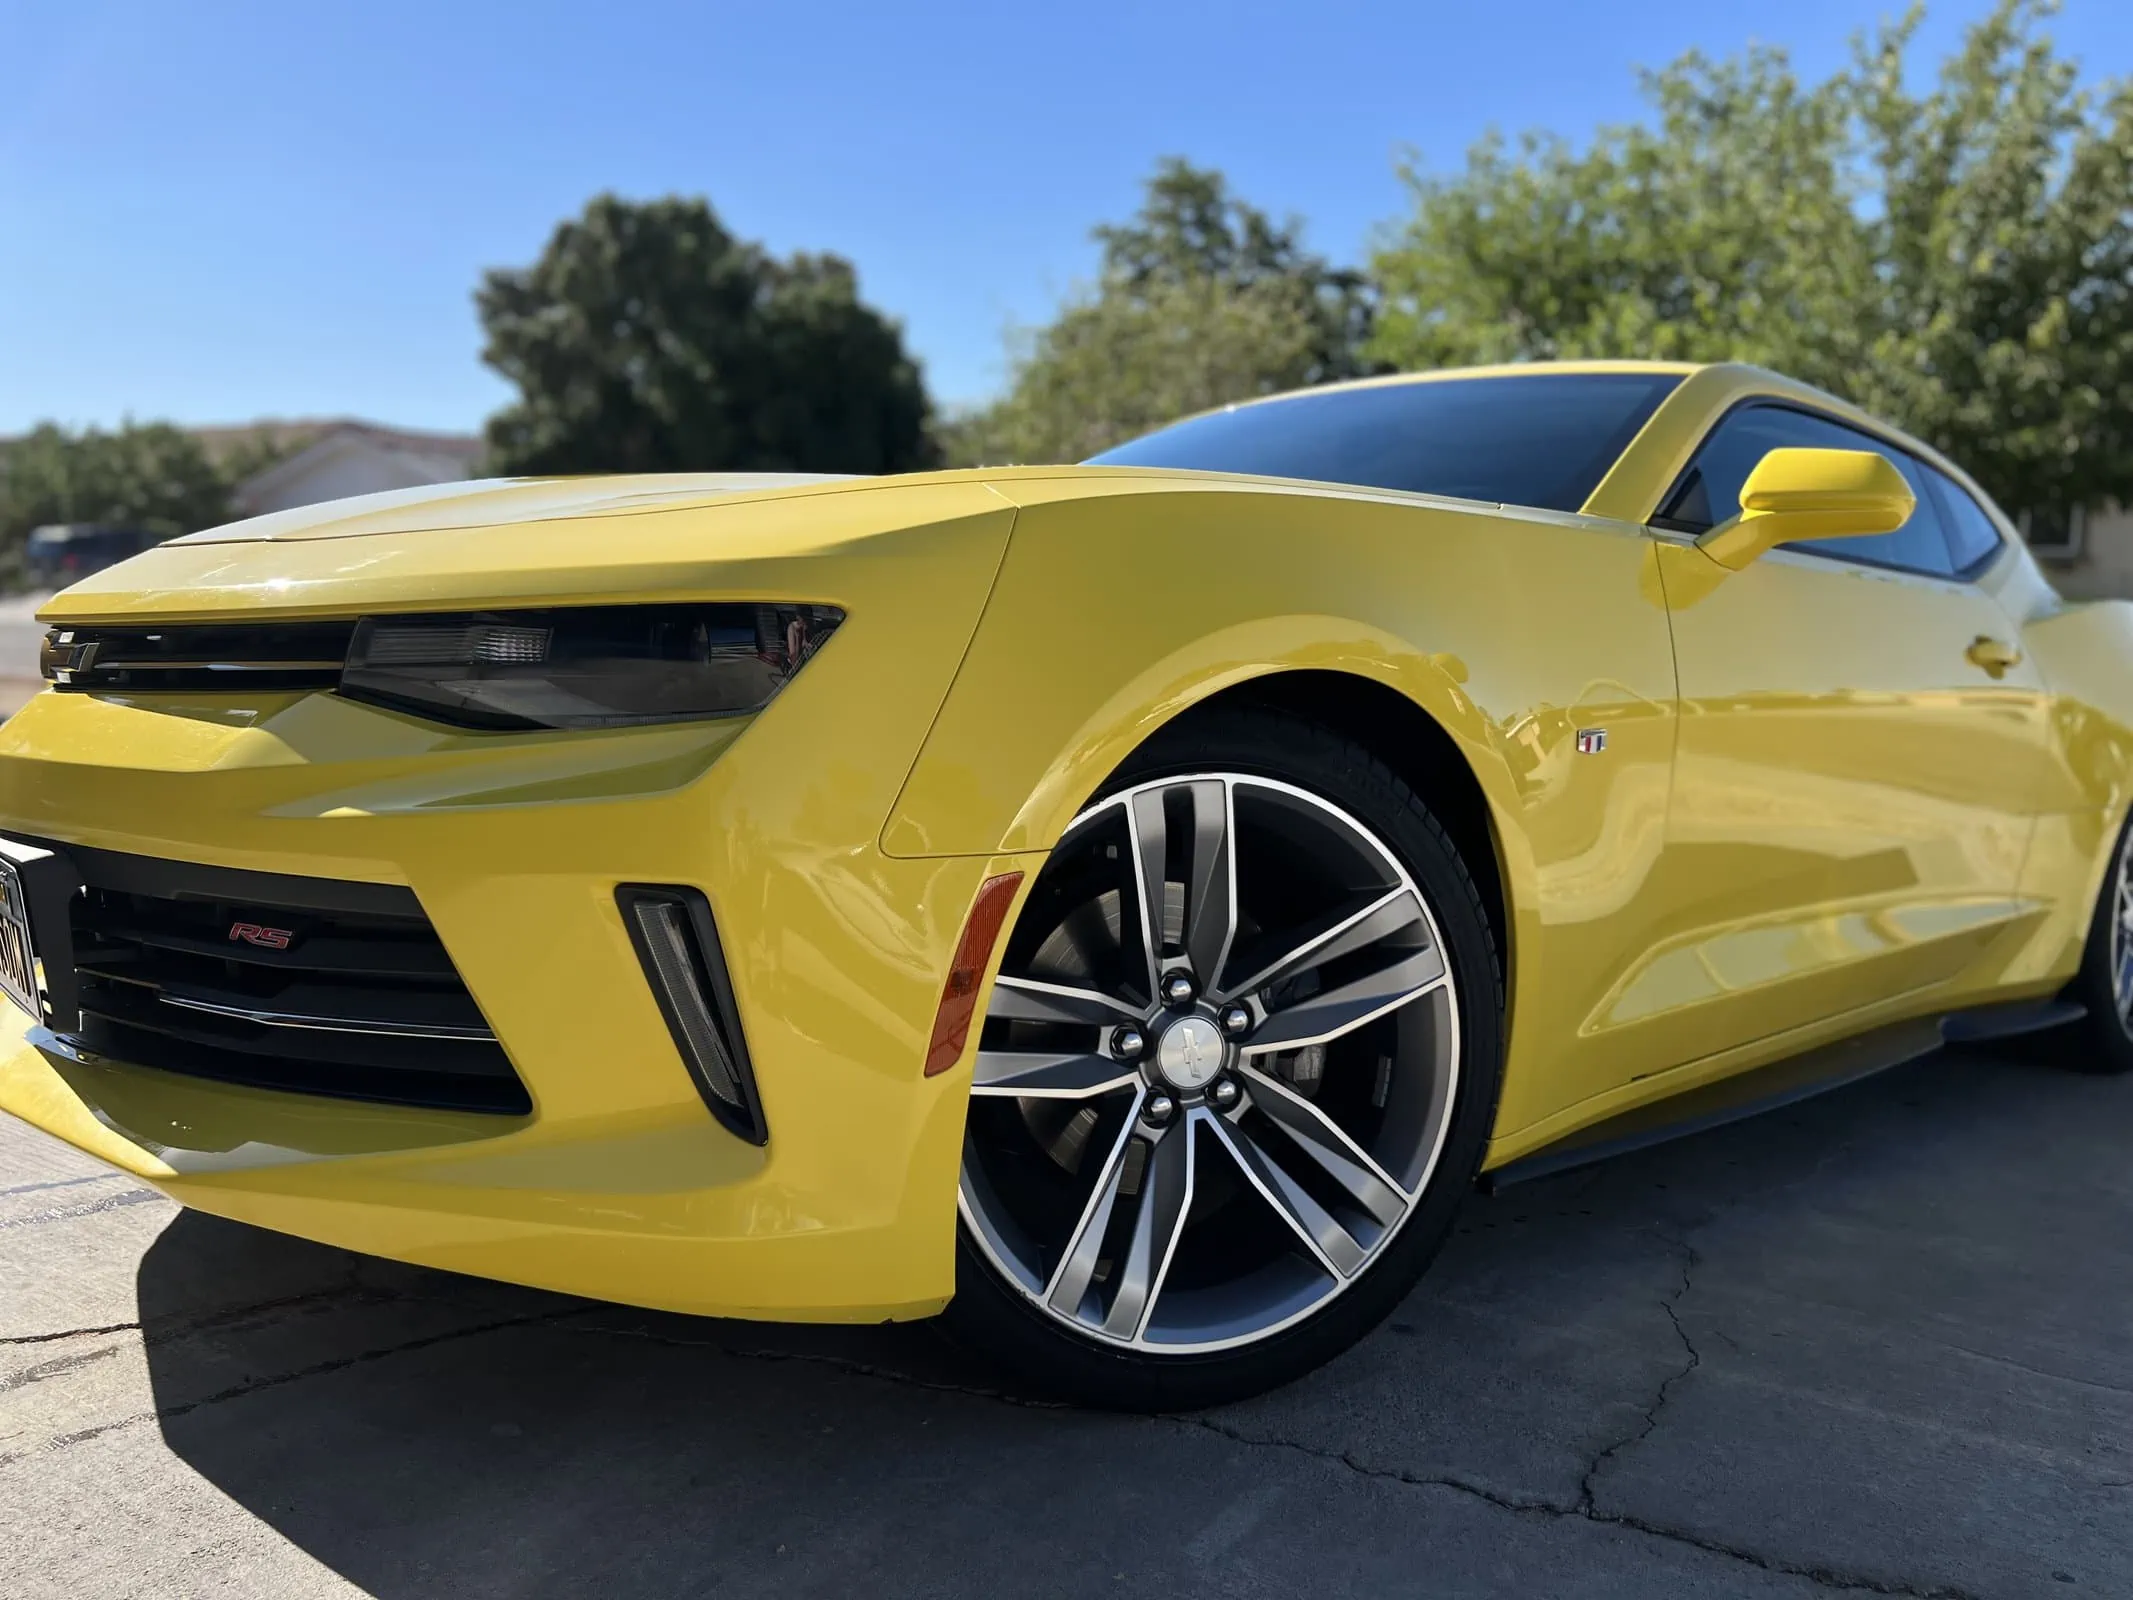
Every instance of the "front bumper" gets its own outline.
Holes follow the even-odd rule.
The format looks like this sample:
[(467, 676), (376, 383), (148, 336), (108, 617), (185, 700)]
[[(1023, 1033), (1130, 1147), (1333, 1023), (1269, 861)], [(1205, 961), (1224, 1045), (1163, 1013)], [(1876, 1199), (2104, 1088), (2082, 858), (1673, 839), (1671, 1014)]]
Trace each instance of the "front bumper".
[[(0, 1037), (25, 1041), (0, 1055), (0, 1105), (194, 1207), (356, 1250), (573, 1293), (695, 1313), (865, 1321), (937, 1311), (953, 1290), (954, 1196), (968, 1069), (924, 1077), (927, 1038), (963, 919), (983, 878), (1036, 865), (1034, 858), (889, 858), (874, 842), (946, 685), (960, 638), (889, 661), (841, 637), (757, 720), (589, 734), (464, 735), (325, 695), (263, 697), (244, 705), (185, 696), (40, 695), (0, 731), (0, 830), (70, 844), (216, 866), (410, 887), (531, 1094), (525, 1118), (417, 1109), (252, 1089), (123, 1064), (83, 1063), (24, 1036), (33, 1020), (0, 1002)], [(680, 1060), (615, 904), (625, 881), (700, 887), (715, 907), (771, 1137), (757, 1149), (714, 1122)]]

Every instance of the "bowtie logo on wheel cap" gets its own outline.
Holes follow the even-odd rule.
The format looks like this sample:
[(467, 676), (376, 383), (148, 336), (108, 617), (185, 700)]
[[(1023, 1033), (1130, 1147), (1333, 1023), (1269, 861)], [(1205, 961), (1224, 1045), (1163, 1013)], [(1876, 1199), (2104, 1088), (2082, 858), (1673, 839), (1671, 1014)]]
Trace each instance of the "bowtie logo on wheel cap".
[(1174, 1021), (1161, 1035), (1156, 1052), (1156, 1066), (1165, 1081), (1179, 1091), (1196, 1091), (1204, 1087), (1218, 1075), (1224, 1062), (1225, 1048), (1220, 1032), (1211, 1020), (1194, 1014)]

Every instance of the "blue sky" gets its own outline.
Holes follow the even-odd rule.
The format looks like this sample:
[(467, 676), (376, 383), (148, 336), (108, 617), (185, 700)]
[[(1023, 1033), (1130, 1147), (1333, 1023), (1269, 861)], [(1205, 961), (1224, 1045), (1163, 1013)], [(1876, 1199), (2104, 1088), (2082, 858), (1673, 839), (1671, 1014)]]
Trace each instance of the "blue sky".
[[(0, 0), (0, 434), (45, 417), (109, 424), (128, 414), (198, 423), (346, 413), (409, 426), (471, 430), (510, 393), (481, 363), (471, 291), (483, 267), (531, 260), (556, 221), (597, 191), (705, 193), (732, 229), (774, 247), (838, 251), (857, 263), (865, 296), (903, 321), (935, 394), (950, 403), (979, 400), (1002, 382), (1005, 330), (1038, 320), (1094, 266), (1089, 226), (1128, 213), (1155, 158), (1172, 152), (1222, 167), (1256, 204), (1305, 216), (1316, 248), (1352, 260), (1403, 202), (1392, 164), (1402, 146), (1447, 167), (1488, 127), (1583, 132), (1639, 113), (1633, 70), (1693, 47), (1725, 54), (1754, 39), (1786, 45), (1810, 75), (1838, 65), (1851, 33), (1898, 9), (1868, 0), (1474, 0), (1270, 5), (1183, 0), (1014, 6), (797, 0), (739, 5), (436, 0), (249, 5), (210, 0)], [(2124, 0), (2068, 0), (2055, 32), (2091, 78), (2133, 71), (2133, 7)], [(1985, 0), (1942, 0), (1930, 10), (1917, 59), (1938, 59)]]

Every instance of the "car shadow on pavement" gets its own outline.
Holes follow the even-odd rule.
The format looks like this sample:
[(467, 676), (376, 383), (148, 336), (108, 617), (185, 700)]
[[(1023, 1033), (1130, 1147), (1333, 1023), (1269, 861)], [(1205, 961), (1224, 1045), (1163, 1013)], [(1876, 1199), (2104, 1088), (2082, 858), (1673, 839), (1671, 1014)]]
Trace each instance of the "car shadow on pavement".
[(1780, 1113), (1472, 1201), (1434, 1271), (1378, 1334), (1318, 1374), (1277, 1394), (1191, 1418), (1125, 1418), (1029, 1403), (922, 1327), (792, 1329), (648, 1314), (371, 1260), (188, 1212), (144, 1256), (137, 1286), (158, 1426), (184, 1463), (325, 1567), (374, 1595), (1213, 1593), (1811, 1594), (1847, 1582), (1921, 1593), (2133, 1593), (2133, 1083), (2052, 1071), (2015, 1056), (1949, 1052)]

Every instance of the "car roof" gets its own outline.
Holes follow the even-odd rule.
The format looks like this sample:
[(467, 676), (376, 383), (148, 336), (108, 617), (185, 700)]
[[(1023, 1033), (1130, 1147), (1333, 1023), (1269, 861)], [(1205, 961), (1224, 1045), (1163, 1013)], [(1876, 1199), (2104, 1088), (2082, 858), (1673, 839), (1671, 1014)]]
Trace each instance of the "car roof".
[(1391, 373), (1316, 385), (1232, 401), (1178, 417), (1160, 426), (1167, 428), (1203, 417), (1333, 393), (1483, 378), (1517, 378), (1572, 375), (1671, 375), (1682, 379), (1709, 369), (1714, 364), (1626, 359), (1528, 361)]
[(1432, 369), (1427, 371), (1385, 374), (1321, 386), (1335, 389), (1376, 387), (1472, 378), (1597, 374), (1666, 374), (1685, 376), (1702, 370), (1711, 363), (1626, 359), (1578, 359), (1574, 360), (1537, 360)]
[(1574, 375), (1670, 375), (1684, 378), (1706, 369), (1710, 363), (1617, 359), (1524, 361), (1383, 374), (1284, 391), (1210, 408), (1209, 412), (1239, 409), (1301, 397), (1354, 390), (1393, 387), (1482, 378), (1517, 378)]

